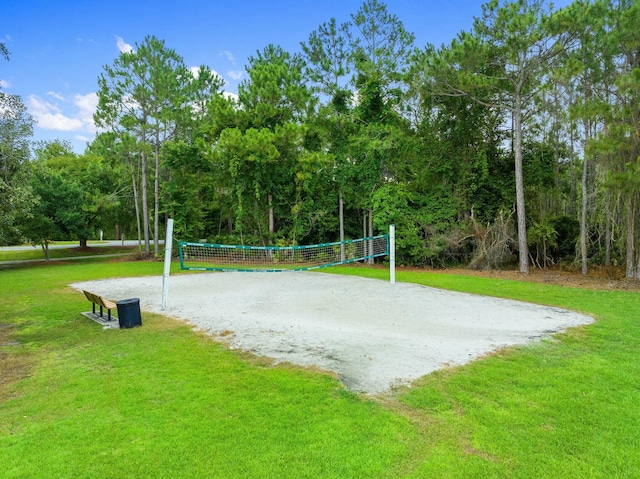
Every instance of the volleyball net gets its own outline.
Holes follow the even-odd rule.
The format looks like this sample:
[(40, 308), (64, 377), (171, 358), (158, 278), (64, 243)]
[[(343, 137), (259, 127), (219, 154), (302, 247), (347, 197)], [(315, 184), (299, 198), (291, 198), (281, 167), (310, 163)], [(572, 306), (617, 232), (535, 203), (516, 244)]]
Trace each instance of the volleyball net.
[(388, 234), (376, 236), (338, 242), (311, 245), (282, 247), (276, 246), (253, 246), (179, 242), (178, 248), (181, 270), (188, 270), (263, 272), (302, 271), (362, 261), (390, 255), (390, 242)]

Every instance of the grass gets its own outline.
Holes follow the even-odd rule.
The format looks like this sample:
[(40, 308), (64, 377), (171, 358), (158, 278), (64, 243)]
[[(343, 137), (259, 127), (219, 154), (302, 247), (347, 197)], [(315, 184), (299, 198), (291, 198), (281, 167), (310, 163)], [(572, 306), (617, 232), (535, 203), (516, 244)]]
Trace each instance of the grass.
[[(91, 247), (91, 244), (86, 248), (80, 248), (76, 242), (64, 248), (55, 248), (49, 249), (49, 255), (50, 259), (72, 258), (77, 257), (106, 255), (122, 253), (122, 254), (133, 253), (137, 252), (137, 247), (125, 246), (109, 246)], [(16, 251), (10, 250), (0, 250), (0, 262), (5, 261), (25, 261), (44, 260), (45, 256), (42, 249), (39, 245), (38, 247), (32, 247), (27, 250), (20, 250)], [(59, 242), (55, 244), (68, 243), (70, 242)]]
[[(463, 367), (445, 369), (422, 378), (414, 387), (375, 398), (348, 393), (332, 375), (283, 365), (275, 366), (264, 360), (231, 350), (175, 320), (143, 313), (143, 328), (104, 331), (78, 314), (89, 306), (82, 295), (66, 286), (72, 282), (101, 278), (162, 274), (162, 264), (157, 262), (79, 262), (0, 270), (0, 464), (0, 478), (79, 477), (362, 478), (542, 478), (591, 478), (636, 477), (640, 466), (640, 396), (639, 327), (640, 306), (636, 292), (598, 291), (456, 275), (397, 271), (397, 280), (480, 294), (488, 294), (575, 309), (595, 316), (598, 322), (528, 346), (510, 348)], [(331, 271), (386, 279), (386, 271), (350, 266)]]

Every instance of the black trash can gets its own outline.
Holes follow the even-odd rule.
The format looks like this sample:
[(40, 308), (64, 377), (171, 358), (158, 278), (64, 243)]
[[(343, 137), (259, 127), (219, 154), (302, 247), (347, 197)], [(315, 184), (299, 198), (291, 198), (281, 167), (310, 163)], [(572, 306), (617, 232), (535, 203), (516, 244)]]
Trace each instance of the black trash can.
[(116, 302), (120, 328), (131, 328), (142, 325), (140, 306), (140, 302), (139, 298), (131, 298), (122, 300)]

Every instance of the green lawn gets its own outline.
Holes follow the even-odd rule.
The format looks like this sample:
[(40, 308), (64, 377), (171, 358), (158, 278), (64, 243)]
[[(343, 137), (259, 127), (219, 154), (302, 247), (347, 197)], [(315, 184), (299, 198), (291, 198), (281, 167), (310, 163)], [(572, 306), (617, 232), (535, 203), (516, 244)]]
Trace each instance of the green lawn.
[[(103, 255), (118, 254), (133, 254), (138, 251), (137, 247), (125, 246), (96, 246), (97, 242), (90, 243), (87, 248), (79, 248), (77, 242), (56, 242), (57, 245), (62, 244), (69, 247), (50, 249), (49, 254), (50, 259), (56, 259)], [(39, 247), (30, 247), (26, 250), (20, 250), (16, 251), (10, 250), (0, 250), (0, 262), (5, 261), (16, 261), (20, 260), (24, 261), (45, 260), (43, 248)]]
[[(530, 283), (440, 274), (397, 271), (397, 280), (566, 307), (591, 314), (598, 322), (529, 346), (512, 348), (463, 367), (446, 369), (423, 378), (412, 388), (373, 398), (349, 393), (332, 375), (279, 365), (231, 350), (179, 322), (143, 312), (143, 327), (126, 330), (105, 330), (78, 314), (90, 308), (82, 294), (66, 286), (74, 282), (100, 278), (162, 274), (160, 262), (80, 262), (0, 269), (0, 478), (121, 478), (125, 477), (314, 478), (592, 478), (637, 477), (640, 466), (640, 309), (637, 293), (618, 291), (594, 291)], [(345, 266), (331, 271), (387, 279), (385, 270)]]

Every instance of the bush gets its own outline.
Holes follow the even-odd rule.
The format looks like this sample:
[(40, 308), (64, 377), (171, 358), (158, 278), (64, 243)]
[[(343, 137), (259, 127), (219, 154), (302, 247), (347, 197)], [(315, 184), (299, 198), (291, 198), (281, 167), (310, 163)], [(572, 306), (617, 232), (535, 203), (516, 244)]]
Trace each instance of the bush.
[(557, 232), (556, 241), (556, 245), (549, 249), (549, 253), (556, 262), (566, 259), (575, 258), (576, 245), (580, 235), (580, 226), (579, 222), (576, 218), (565, 215), (553, 217), (548, 220), (548, 224)]
[(504, 213), (501, 211), (493, 223), (489, 223), (485, 226), (478, 223), (472, 214), (469, 220), (474, 232), (474, 251), (470, 262), (468, 266), (473, 269), (499, 269), (509, 264), (514, 262), (515, 255), (511, 247), (516, 244), (515, 237), (515, 230), (511, 214), (505, 217)]

